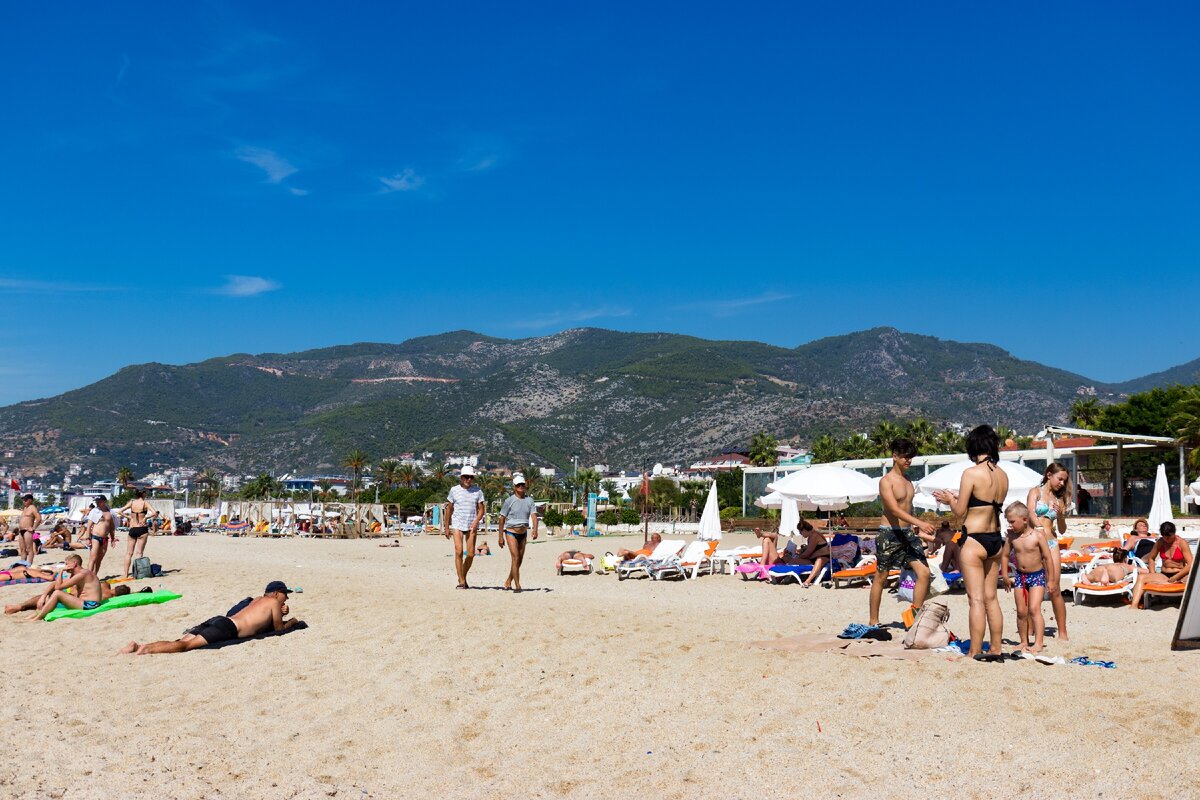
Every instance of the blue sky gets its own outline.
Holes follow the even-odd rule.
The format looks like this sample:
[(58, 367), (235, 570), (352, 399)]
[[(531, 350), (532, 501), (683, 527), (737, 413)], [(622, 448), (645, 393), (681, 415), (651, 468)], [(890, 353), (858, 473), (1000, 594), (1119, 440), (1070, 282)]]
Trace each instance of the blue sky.
[(288, 351), (356, 341), (394, 341), (463, 327), (505, 337), (536, 336), (583, 325), (765, 341), (786, 346), (881, 324), (952, 339), (993, 342), (1017, 354), (1103, 380), (1129, 378), (1200, 357), (1194, 324), (1200, 239), (1200, 108), (1196, 101), (1198, 12), (1189, 4), (629, 3), (254, 4), (113, 2), (10, 6), (0, 42), (0, 74), (7, 124), (0, 126), (0, 289), (9, 301), (1, 326), (0, 403), (51, 395), (144, 361), (182, 363), (234, 352)]

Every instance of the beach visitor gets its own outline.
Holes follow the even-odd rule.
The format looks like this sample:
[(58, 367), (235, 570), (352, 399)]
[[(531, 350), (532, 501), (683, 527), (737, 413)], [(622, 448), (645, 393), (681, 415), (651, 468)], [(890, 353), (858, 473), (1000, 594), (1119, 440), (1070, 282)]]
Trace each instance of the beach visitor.
[(486, 541), (482, 541), (475, 547), (475, 556), (488, 556), (492, 555), (490, 547)]
[(560, 575), (564, 562), (568, 560), (587, 560), (596, 558), (593, 554), (583, 552), (579, 550), (569, 549), (560, 554), (556, 561), (555, 569)]
[[(72, 553), (65, 558), (63, 570), (56, 577), (39, 595), (32, 599), (35, 614), (27, 619), (35, 621), (42, 619), (60, 605), (67, 608), (90, 610), (98, 607), (104, 600), (101, 583), (93, 572), (84, 568), (82, 559), (79, 555)], [(5, 614), (11, 614), (28, 608), (29, 601), (17, 606), (5, 606)], [(76, 593), (67, 592), (74, 587)]]
[(34, 559), (38, 554), (38, 546), (34, 539), (34, 533), (43, 520), (41, 513), (35, 504), (33, 495), (27, 494), (22, 497), (23, 507), (18, 521), (17, 534), (18, 558), (32, 565)]
[(100, 495), (95, 498), (94, 507), (87, 517), (86, 531), (91, 547), (91, 554), (88, 570), (98, 575), (104, 557), (110, 543), (115, 543), (116, 539), (115, 533), (116, 521), (108, 505), (107, 496)]
[(300, 619), (284, 619), (289, 612), (287, 604), (288, 596), (291, 591), (283, 581), (276, 580), (269, 582), (262, 596), (251, 601), (231, 616), (216, 616), (191, 629), (180, 638), (172, 641), (161, 641), (138, 645), (137, 641), (128, 643), (119, 653), (141, 655), (148, 654), (181, 653), (225, 641), (248, 638), (269, 631), (280, 632), (289, 630), (300, 624)]
[(936, 543), (936, 549), (929, 555), (935, 555), (940, 551), (942, 555), (939, 567), (942, 573), (961, 573), (960, 553), (961, 549), (957, 535), (950, 526), (949, 522), (943, 521), (935, 535)]
[(467, 576), (473, 562), (478, 527), (484, 515), (485, 502), (482, 490), (474, 484), (475, 470), (469, 465), (465, 465), (460, 472), (459, 483), (451, 488), (448, 494), (449, 513), (445, 514), (444, 534), (447, 539), (453, 537), (455, 565), (458, 580), (457, 589), (468, 589)]
[(0, 582), (31, 579), (49, 581), (54, 579), (55, 575), (52, 570), (34, 568), (21, 563), (15, 563), (7, 569), (0, 569)]
[(1132, 530), (1123, 543), (1123, 547), (1136, 557), (1141, 558), (1148, 554), (1153, 545), (1153, 538), (1150, 534), (1148, 521), (1142, 517), (1135, 521)]
[[(1000, 554), (1005, 540), (1000, 530), (1001, 509), (1009, 487), (1008, 476), (998, 467), (1000, 439), (990, 425), (981, 425), (972, 430), (966, 437), (967, 456), (974, 465), (963, 472), (958, 492), (939, 490), (932, 493), (938, 501), (948, 506), (962, 525), (960, 560), (969, 603), (969, 621), (970, 643), (967, 655), (977, 660), (996, 661), (1001, 659), (1003, 616), (997, 595), (997, 585), (1000, 569)], [(990, 641), (990, 652), (984, 656), (982, 647), (986, 628)]]
[[(1149, 565), (1149, 569), (1139, 571), (1139, 575), (1131, 596), (1131, 608), (1139, 609), (1146, 585), (1183, 584), (1192, 567), (1193, 557), (1189, 544), (1177, 535), (1175, 523), (1166, 520), (1160, 526), (1160, 536), (1144, 560)], [(1156, 572), (1155, 560), (1160, 560), (1161, 564)]]
[(1085, 573), (1084, 580), (1089, 583), (1105, 586), (1123, 582), (1134, 570), (1133, 565), (1128, 562), (1128, 550), (1119, 547), (1112, 550), (1112, 564), (1099, 564)]
[[(1050, 561), (1050, 552), (1043, 529), (1032, 525), (1028, 508), (1023, 503), (1014, 502), (1004, 512), (1010, 528), (1000, 556), (1002, 582), (1006, 592), (1015, 587), (1014, 597), (1018, 620), (1017, 625), (1021, 647), (1035, 653), (1044, 649), (1044, 620), (1041, 612)], [(1010, 557), (1014, 568), (1014, 577), (1010, 577)], [(1031, 632), (1035, 642), (1029, 645)]]
[(829, 540), (806, 521), (802, 521), (802, 534), (805, 538), (805, 546), (797, 552), (794, 563), (802, 565), (811, 565), (812, 569), (805, 581), (801, 582), (801, 586), (805, 588), (811, 587), (825, 566), (829, 562), (831, 555)]
[(1100, 537), (1106, 539), (1111, 538), (1111, 523), (1109, 519), (1104, 519), (1100, 527)]
[(1057, 537), (1067, 531), (1068, 498), (1072, 497), (1068, 469), (1058, 462), (1052, 462), (1046, 467), (1041, 484), (1029, 491), (1026, 502), (1027, 507), (1032, 511), (1036, 524), (1042, 527), (1051, 551), (1052, 566), (1047, 575), (1046, 597), (1051, 601), (1057, 629), (1056, 637), (1062, 641), (1069, 641), (1067, 627), (1066, 606), (1061, 589), (1061, 555)]
[(47, 550), (57, 546), (69, 550), (71, 534), (70, 530), (66, 523), (59, 521), (52, 529), (48, 540), (43, 545)]
[(505, 499), (500, 510), (499, 527), (499, 546), (503, 548), (508, 547), (511, 560), (510, 573), (504, 584), (505, 589), (511, 589), (515, 592), (521, 592), (520, 575), (520, 568), (523, 562), (528, 537), (536, 541), (538, 533), (538, 519), (533, 498), (527, 496), (526, 478), (520, 473), (514, 473), (513, 478), (513, 494)]
[(777, 546), (778, 536), (778, 532), (770, 531), (765, 531), (759, 528), (755, 528), (753, 532), (760, 540), (762, 555), (760, 562), (763, 566), (770, 566), (783, 562)]
[(128, 543), (124, 561), (124, 571), (122, 577), (129, 578), (132, 560), (143, 556), (148, 539), (149, 528), (148, 521), (151, 517), (156, 519), (161, 517), (160, 513), (148, 504), (145, 498), (145, 491), (137, 490), (133, 499), (118, 511), (121, 515), (129, 517)]
[(661, 533), (656, 532), (650, 535), (649, 539), (642, 549), (632, 550), (622, 548), (617, 550), (616, 556), (622, 561), (628, 561), (640, 557), (649, 557), (662, 541)]
[(878, 626), (880, 603), (890, 570), (908, 567), (916, 576), (911, 606), (902, 614), (906, 626), (910, 627), (927, 594), (931, 577), (926, 554), (926, 546), (933, 546), (936, 542), (934, 526), (913, 514), (912, 502), (917, 490), (905, 474), (917, 452), (915, 442), (902, 436), (891, 443), (892, 467), (880, 480), (879, 488), (883, 511), (876, 540), (877, 564), (869, 595), (869, 625)]

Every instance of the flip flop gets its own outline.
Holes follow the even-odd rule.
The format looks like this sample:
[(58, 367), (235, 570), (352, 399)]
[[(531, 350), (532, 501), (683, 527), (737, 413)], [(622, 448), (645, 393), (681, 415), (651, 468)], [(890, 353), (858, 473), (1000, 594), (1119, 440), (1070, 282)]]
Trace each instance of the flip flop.
[(1005, 657), (999, 654), (981, 653), (973, 657), (975, 661), (985, 663), (1003, 663)]

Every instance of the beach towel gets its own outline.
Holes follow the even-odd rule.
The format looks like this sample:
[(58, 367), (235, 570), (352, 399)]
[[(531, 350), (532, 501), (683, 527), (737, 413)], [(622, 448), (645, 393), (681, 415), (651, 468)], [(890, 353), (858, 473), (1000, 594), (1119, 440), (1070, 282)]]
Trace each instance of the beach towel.
[(52, 611), (44, 618), (47, 622), (62, 618), (82, 618), (117, 609), (143, 605), (164, 603), (182, 597), (178, 593), (162, 590), (149, 593), (136, 593), (112, 598), (104, 602), (98, 607), (91, 610), (59, 608)]
[(38, 578), (22, 578), (20, 579), (13, 579), (5, 581), (0, 581), (0, 587), (27, 584), (47, 582), (46, 579)]

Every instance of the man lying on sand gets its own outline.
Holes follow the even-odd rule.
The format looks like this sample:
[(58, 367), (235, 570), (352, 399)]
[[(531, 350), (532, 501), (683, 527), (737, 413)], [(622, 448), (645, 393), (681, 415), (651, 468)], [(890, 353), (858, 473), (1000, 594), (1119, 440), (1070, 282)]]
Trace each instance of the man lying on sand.
[(616, 554), (622, 561), (628, 561), (638, 557), (649, 556), (661, 542), (661, 534), (656, 532), (650, 536), (649, 540), (643, 548), (638, 550), (619, 549)]
[(286, 604), (290, 590), (284, 582), (276, 580), (267, 585), (263, 596), (255, 599), (231, 616), (216, 616), (191, 629), (182, 638), (171, 641), (161, 641), (140, 645), (136, 642), (129, 642), (119, 653), (137, 655), (167, 653), (181, 653), (225, 641), (246, 638), (270, 631), (279, 632), (289, 630), (301, 623), (299, 619), (284, 619), (289, 610)]

